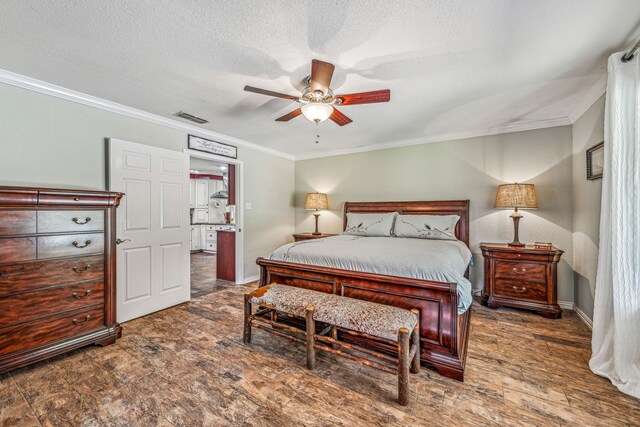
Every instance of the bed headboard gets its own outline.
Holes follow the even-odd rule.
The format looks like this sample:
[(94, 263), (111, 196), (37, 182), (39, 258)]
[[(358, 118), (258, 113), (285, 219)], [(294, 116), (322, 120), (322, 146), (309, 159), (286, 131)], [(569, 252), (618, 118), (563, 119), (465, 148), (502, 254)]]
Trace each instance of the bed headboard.
[(455, 234), (458, 239), (464, 242), (469, 246), (469, 200), (456, 200), (454, 201), (419, 201), (397, 202), (345, 202), (343, 224), (343, 231), (346, 227), (347, 219), (347, 213), (376, 213), (397, 212), (401, 214), (420, 215), (420, 214), (439, 215), (458, 215), (460, 218), (455, 230)]

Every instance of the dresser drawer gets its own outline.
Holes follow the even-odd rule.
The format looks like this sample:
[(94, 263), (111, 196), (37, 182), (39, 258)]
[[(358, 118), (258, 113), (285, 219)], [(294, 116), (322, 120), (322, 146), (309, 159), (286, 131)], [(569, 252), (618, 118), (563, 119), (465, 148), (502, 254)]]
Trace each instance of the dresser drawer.
[(104, 235), (99, 233), (93, 234), (81, 234), (57, 236), (42, 236), (37, 238), (38, 245), (37, 258), (39, 259), (69, 256), (81, 256), (103, 252), (104, 244)]
[(522, 281), (545, 284), (546, 282), (546, 264), (542, 264), (523, 262), (513, 262), (496, 260), (494, 265), (496, 278), (507, 279), (518, 281)]
[(0, 296), (12, 293), (33, 290), (44, 287), (71, 283), (102, 278), (104, 274), (104, 259), (102, 255), (50, 261), (40, 261), (18, 264), (0, 265)]
[(104, 283), (102, 279), (94, 281), (79, 283), (16, 294), (10, 296), (0, 297), (0, 328), (24, 321), (28, 321), (45, 316), (54, 314), (104, 302)]
[(68, 192), (57, 190), (52, 191), (40, 190), (38, 194), (38, 205), (41, 206), (45, 205), (95, 207), (106, 207), (113, 204), (114, 200), (108, 197), (104, 197), (105, 194), (88, 192), (83, 193), (79, 192)]
[(36, 237), (28, 237), (26, 238), (0, 238), (0, 263), (17, 262), (22, 262), (36, 259)]
[(37, 229), (38, 233), (60, 232), (76, 232), (99, 231), (104, 230), (104, 211), (91, 210), (85, 211), (67, 210), (69, 211), (50, 211), (42, 210), (37, 212)]
[(0, 356), (21, 350), (35, 347), (68, 337), (97, 329), (104, 325), (104, 307), (101, 305), (51, 316), (35, 321), (30, 321), (0, 329)]
[(38, 198), (38, 190), (34, 189), (15, 187), (0, 187), (0, 205), (5, 206), (10, 206), (33, 207), (37, 206)]
[(0, 235), (21, 234), (28, 234), (36, 232), (36, 210), (27, 211), (29, 210), (5, 210), (0, 212)]
[(494, 293), (499, 296), (512, 297), (523, 299), (539, 301), (547, 301), (547, 289), (544, 284), (536, 283), (522, 283), (509, 280), (500, 279), (496, 279), (494, 283), (495, 288)]

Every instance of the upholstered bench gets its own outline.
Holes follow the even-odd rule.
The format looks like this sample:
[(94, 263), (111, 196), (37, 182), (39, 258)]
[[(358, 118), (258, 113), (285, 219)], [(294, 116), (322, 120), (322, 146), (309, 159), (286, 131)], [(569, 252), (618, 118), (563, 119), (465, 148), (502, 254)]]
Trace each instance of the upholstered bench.
[[(256, 327), (297, 342), (307, 343), (307, 369), (315, 369), (315, 350), (320, 349), (398, 375), (398, 400), (400, 404), (407, 405), (409, 400), (409, 372), (418, 374), (420, 366), (419, 322), (417, 310), (411, 310), (300, 288), (277, 284), (272, 284), (257, 289), (245, 295), (244, 330), (244, 343), (251, 343), (251, 328)], [(398, 346), (398, 358), (353, 344), (338, 340), (337, 328), (348, 330), (349, 334), (382, 340)], [(277, 321), (277, 315), (282, 315), (306, 318), (306, 331)], [(324, 323), (328, 326), (321, 333), (316, 333), (316, 322)], [(254, 314), (252, 308), (253, 303), (261, 308)], [(374, 359), (359, 356), (353, 352), (365, 354)]]

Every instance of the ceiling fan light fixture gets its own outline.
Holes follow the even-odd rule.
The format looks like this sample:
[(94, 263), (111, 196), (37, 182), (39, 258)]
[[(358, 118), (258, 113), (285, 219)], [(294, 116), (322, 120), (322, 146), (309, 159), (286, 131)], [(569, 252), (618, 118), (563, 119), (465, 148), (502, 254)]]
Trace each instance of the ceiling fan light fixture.
[(310, 103), (306, 104), (301, 107), (302, 114), (310, 121), (318, 123), (326, 120), (330, 117), (333, 112), (333, 108), (330, 104), (315, 102)]

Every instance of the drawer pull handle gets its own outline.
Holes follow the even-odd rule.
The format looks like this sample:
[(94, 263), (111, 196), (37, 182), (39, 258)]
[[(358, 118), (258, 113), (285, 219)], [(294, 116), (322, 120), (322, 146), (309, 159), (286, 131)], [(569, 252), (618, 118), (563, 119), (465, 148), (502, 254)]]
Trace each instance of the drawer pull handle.
[(524, 293), (526, 292), (526, 288), (524, 287), (513, 286), (514, 291), (518, 293)]
[(86, 224), (91, 221), (91, 217), (86, 217), (84, 221), (85, 222), (81, 222), (77, 217), (72, 218), (72, 220), (73, 222), (79, 225), (83, 225)]
[(77, 266), (73, 266), (72, 269), (73, 271), (77, 273), (81, 273), (87, 271), (91, 266), (92, 265), (88, 264), (83, 267), (85, 268), (78, 268)]
[(526, 273), (526, 268), (522, 268), (520, 271), (516, 268), (514, 266), (513, 271), (514, 273), (522, 275)]
[(77, 299), (82, 299), (86, 298), (91, 294), (91, 290), (86, 290), (84, 293), (84, 295), (80, 295), (76, 292), (73, 293), (72, 296)]
[(76, 325), (82, 325), (89, 321), (91, 319), (91, 315), (86, 315), (84, 320), (73, 319), (72, 322)]
[(86, 240), (84, 245), (79, 244), (77, 241), (73, 241), (72, 244), (74, 247), (79, 248), (84, 248), (90, 245), (91, 244), (91, 240)]
[(78, 201), (81, 200), (77, 197), (74, 197), (73, 199), (74, 201)]

